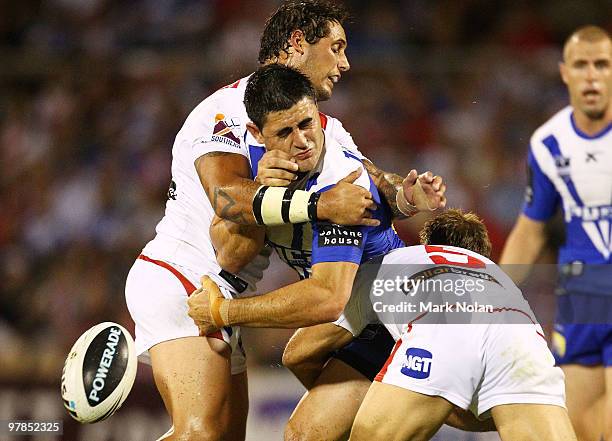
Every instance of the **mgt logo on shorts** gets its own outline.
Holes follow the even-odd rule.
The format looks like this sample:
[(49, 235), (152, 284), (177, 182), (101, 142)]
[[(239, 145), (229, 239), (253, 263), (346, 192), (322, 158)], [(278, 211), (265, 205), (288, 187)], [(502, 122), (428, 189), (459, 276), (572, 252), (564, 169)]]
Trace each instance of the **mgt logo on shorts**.
[(408, 348), (406, 352), (407, 360), (402, 366), (401, 373), (407, 376), (417, 379), (429, 378), (432, 360), (432, 353), (426, 350), (418, 348)]

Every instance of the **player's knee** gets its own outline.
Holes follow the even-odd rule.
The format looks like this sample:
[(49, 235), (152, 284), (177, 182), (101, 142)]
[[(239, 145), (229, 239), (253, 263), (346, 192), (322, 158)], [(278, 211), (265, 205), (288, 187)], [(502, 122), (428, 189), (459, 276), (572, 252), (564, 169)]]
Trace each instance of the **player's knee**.
[(298, 350), (286, 350), (283, 354), (282, 360), (282, 364), (295, 375), (299, 378), (301, 378), (301, 373), (312, 369), (319, 370), (323, 367), (321, 364), (309, 359), (309, 354), (302, 352)]
[(287, 368), (292, 371), (304, 361), (298, 352), (287, 347), (284, 352), (282, 356), (282, 364)]

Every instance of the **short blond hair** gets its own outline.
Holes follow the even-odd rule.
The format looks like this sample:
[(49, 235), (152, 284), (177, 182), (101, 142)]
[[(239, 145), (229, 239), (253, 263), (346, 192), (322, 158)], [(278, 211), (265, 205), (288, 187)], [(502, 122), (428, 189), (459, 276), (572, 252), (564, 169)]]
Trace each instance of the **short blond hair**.
[(607, 31), (602, 28), (598, 26), (592, 25), (587, 25), (579, 28), (572, 33), (567, 39), (564, 44), (563, 51), (563, 57), (565, 61), (567, 58), (567, 52), (570, 44), (576, 42), (581, 41), (585, 41), (591, 43), (596, 43), (605, 40), (611, 41), (610, 36)]
[(426, 222), (419, 234), (421, 244), (426, 245), (446, 245), (464, 248), (482, 255), (486, 257), (490, 256), (492, 248), (487, 229), (482, 220), (475, 214), (471, 212), (464, 213), (461, 209), (450, 209)]

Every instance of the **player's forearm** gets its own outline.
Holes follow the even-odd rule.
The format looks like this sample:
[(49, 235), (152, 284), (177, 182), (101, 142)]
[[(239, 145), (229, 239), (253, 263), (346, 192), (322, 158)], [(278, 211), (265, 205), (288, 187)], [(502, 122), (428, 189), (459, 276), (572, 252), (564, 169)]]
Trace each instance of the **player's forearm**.
[(500, 259), (500, 264), (531, 264), (535, 262), (542, 250), (545, 243), (544, 228), (536, 230), (524, 225), (522, 221), (519, 220), (509, 235)]
[(210, 237), (216, 252), (217, 261), (222, 268), (231, 273), (237, 273), (257, 256), (261, 250), (264, 244), (265, 232), (265, 228), (257, 226), (243, 225), (221, 219), (215, 216), (210, 228)]
[(202, 185), (205, 190), (216, 215), (223, 219), (245, 225), (256, 225), (256, 220), (253, 214), (252, 205), (253, 199), (259, 187), (251, 178), (248, 160), (243, 155), (221, 152), (212, 152), (202, 156), (195, 161), (195, 166)]
[(343, 298), (347, 298), (319, 281), (311, 278), (284, 287), (262, 296), (231, 300), (227, 302), (227, 317), (226, 324), (253, 327), (295, 328), (315, 325), (336, 320), (344, 309)]
[(338, 207), (338, 202), (346, 199), (358, 201), (365, 190), (358, 186), (346, 185), (336, 192), (336, 187), (321, 195), (301, 190), (286, 193), (285, 187), (273, 187), (263, 186), (251, 180), (251, 173), (248, 161), (243, 155), (221, 152), (212, 152), (199, 157), (194, 163), (202, 185), (217, 216), (223, 219), (243, 225), (263, 224), (270, 226), (288, 223), (300, 223), (318, 220), (349, 225), (377, 225), (378, 221), (370, 219), (369, 209), (369, 201)]
[(378, 190), (380, 195), (385, 199), (391, 210), (392, 216), (395, 219), (404, 219), (408, 217), (398, 209), (396, 199), (397, 194), (402, 185), (403, 177), (397, 174), (384, 172), (368, 160), (364, 160), (363, 163), (367, 171)]
[(511, 277), (514, 282), (518, 284), (525, 280), (529, 274), (531, 265), (536, 261), (545, 245), (544, 224), (530, 219), (521, 214), (516, 224), (509, 235), (505, 245), (499, 262), (503, 269)]
[(500, 259), (500, 264), (532, 264), (538, 257), (544, 244), (544, 240), (542, 238), (523, 235), (519, 232), (513, 230), (508, 237), (508, 238)]

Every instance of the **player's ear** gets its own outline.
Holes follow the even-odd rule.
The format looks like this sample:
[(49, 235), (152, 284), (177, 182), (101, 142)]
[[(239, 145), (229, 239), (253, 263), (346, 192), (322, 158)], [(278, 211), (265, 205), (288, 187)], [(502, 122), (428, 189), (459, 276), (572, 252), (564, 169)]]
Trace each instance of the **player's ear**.
[(264, 144), (264, 139), (262, 134), (258, 127), (253, 123), (251, 122), (247, 122), (246, 127), (249, 132), (260, 144)]
[(568, 84), (567, 73), (567, 67), (565, 63), (561, 61), (560, 63), (559, 61), (559, 67), (560, 75), (562, 79), (565, 84)]
[(304, 54), (304, 49), (305, 37), (303, 31), (299, 29), (295, 29), (291, 34), (289, 38), (289, 47), (293, 48), (294, 51), (302, 55)]

